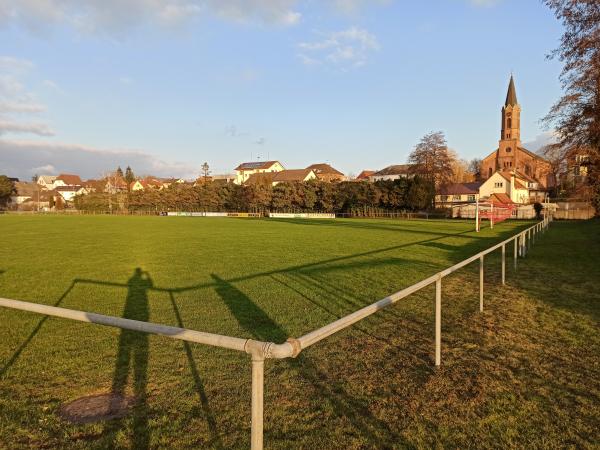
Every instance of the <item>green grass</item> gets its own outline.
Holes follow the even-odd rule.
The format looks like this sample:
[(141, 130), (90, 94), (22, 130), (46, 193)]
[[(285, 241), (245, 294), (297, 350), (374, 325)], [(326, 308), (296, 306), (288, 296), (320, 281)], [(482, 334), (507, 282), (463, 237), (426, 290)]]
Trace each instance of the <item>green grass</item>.
[[(265, 440), (267, 448), (586, 447), (597, 445), (600, 409), (599, 333), (600, 227), (597, 221), (582, 223), (554, 223), (515, 272), (507, 265), (507, 286), (499, 286), (499, 255), (486, 258), (486, 312), (478, 313), (478, 279), (475, 265), (444, 279), (442, 368), (433, 368), (433, 288), (429, 288), (304, 351), (296, 360), (266, 361)], [(0, 216), (0, 296), (247, 338), (277, 341), (303, 334), (411, 284), (512, 235), (527, 223), (504, 223), (476, 234), (472, 222), (452, 221), (207, 219), (197, 218), (126, 217)], [(246, 448), (249, 442), (250, 364), (246, 354), (0, 308), (0, 448), (128, 448)], [(126, 419), (76, 426), (65, 422), (56, 414), (62, 404), (86, 395), (113, 391), (137, 395), (138, 405)], [(151, 285), (134, 276), (136, 267), (148, 272)]]

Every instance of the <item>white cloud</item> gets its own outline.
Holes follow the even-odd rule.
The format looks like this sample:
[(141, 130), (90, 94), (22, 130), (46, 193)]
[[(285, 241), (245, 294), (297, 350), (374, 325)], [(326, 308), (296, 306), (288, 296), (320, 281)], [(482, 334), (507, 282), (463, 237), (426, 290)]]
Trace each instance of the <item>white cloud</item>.
[(364, 29), (352, 27), (342, 31), (323, 33), (318, 33), (322, 39), (314, 42), (302, 42), (297, 45), (300, 51), (298, 56), (304, 64), (308, 65), (323, 64), (331, 64), (342, 68), (353, 67), (360, 67), (366, 63), (371, 52), (380, 50), (380, 45), (375, 35)]
[(195, 165), (188, 162), (169, 162), (149, 153), (143, 151), (127, 149), (99, 149), (82, 145), (38, 141), (0, 140), (0, 166), (4, 172), (13, 176), (25, 178), (33, 173), (44, 174), (56, 174), (62, 172), (75, 173), (85, 178), (92, 178), (101, 176), (103, 172), (111, 170), (120, 165), (122, 167), (131, 166), (135, 173), (140, 175), (149, 174), (168, 177), (172, 176), (188, 178), (192, 178), (198, 174), (194, 169)]
[(496, 5), (501, 0), (469, 0), (469, 4), (470, 3), (475, 6), (480, 7), (488, 7)]
[(46, 124), (42, 123), (20, 122), (8, 121), (4, 120), (0, 120), (0, 136), (7, 133), (25, 133), (34, 134), (40, 136), (52, 136), (56, 133)]
[(527, 149), (533, 152), (537, 152), (545, 146), (551, 144), (558, 142), (558, 137), (555, 131), (546, 131), (536, 136), (532, 141), (524, 142), (523, 146)]
[[(0, 135), (11, 133), (29, 133), (41, 136), (51, 136), (55, 134), (48, 124), (29, 120), (30, 116), (46, 111), (46, 107), (38, 101), (33, 93), (27, 90), (21, 79), (34, 67), (33, 62), (7, 56), (0, 56)], [(15, 115), (21, 116), (16, 119)]]
[(272, 24), (293, 25), (299, 22), (301, 14), (293, 8), (298, 0), (122, 0), (116, 1), (96, 0), (0, 0), (0, 24), (15, 24), (36, 31), (55, 25), (67, 25), (82, 32), (120, 34), (135, 26), (148, 22), (162, 25), (171, 26), (198, 16), (211, 14), (230, 20), (241, 22), (251, 22), (255, 21)]
[(372, 4), (386, 5), (392, 2), (392, 0), (331, 0), (331, 2), (336, 9), (342, 12), (347, 14), (351, 14), (355, 13), (361, 9)]

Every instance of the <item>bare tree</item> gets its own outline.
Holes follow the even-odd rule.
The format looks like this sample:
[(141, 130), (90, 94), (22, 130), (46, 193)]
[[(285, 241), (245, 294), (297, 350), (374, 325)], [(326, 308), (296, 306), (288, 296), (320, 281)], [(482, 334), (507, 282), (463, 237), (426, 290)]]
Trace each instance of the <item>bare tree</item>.
[(596, 0), (543, 0), (563, 24), (565, 29), (560, 46), (550, 54), (548, 58), (556, 58), (564, 64), (560, 78), (562, 83), (564, 94), (554, 105), (544, 120), (549, 125), (554, 125), (559, 137), (559, 147), (563, 160), (577, 153), (584, 152), (588, 159), (588, 182), (595, 193), (595, 204), (600, 207), (600, 2)]
[(425, 179), (431, 182), (435, 186), (436, 190), (442, 185), (446, 184), (452, 181), (453, 173), (453, 166), (456, 160), (456, 155), (448, 149), (445, 137), (443, 132), (440, 131), (436, 132), (432, 132), (423, 137), (409, 156), (409, 163), (411, 163), (411, 173), (420, 175)]
[(471, 173), (475, 181), (481, 181), (482, 177), (481, 174), (481, 170), (482, 160), (478, 158), (474, 158), (468, 162), (468, 172)]

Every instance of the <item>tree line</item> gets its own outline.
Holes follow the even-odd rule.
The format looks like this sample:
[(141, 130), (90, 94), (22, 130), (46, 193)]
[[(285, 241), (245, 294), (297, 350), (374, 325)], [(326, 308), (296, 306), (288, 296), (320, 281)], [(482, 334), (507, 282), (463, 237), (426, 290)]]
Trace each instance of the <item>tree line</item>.
[(270, 183), (250, 185), (238, 185), (230, 183), (207, 182), (194, 185), (188, 184), (175, 184), (163, 189), (149, 189), (114, 195), (103, 193), (94, 193), (74, 197), (74, 205), (78, 210), (97, 211), (121, 210), (127, 211), (195, 211), (232, 212), (238, 211), (259, 212), (322, 212), (351, 213), (357, 215), (370, 215), (379, 211), (423, 210), (431, 206), (434, 195), (434, 187), (432, 182), (417, 174), (416, 177), (374, 182), (349, 182), (330, 183), (314, 180), (307, 182), (284, 182), (272, 187)]

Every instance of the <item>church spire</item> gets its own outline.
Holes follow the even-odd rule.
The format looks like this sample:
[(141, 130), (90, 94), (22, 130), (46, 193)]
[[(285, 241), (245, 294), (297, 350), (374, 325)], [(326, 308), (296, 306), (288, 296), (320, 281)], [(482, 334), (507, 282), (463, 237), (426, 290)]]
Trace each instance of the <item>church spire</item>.
[(511, 75), (507, 95), (505, 103), (505, 107), (510, 105), (514, 106), (518, 104), (517, 100), (516, 91), (512, 74)]

